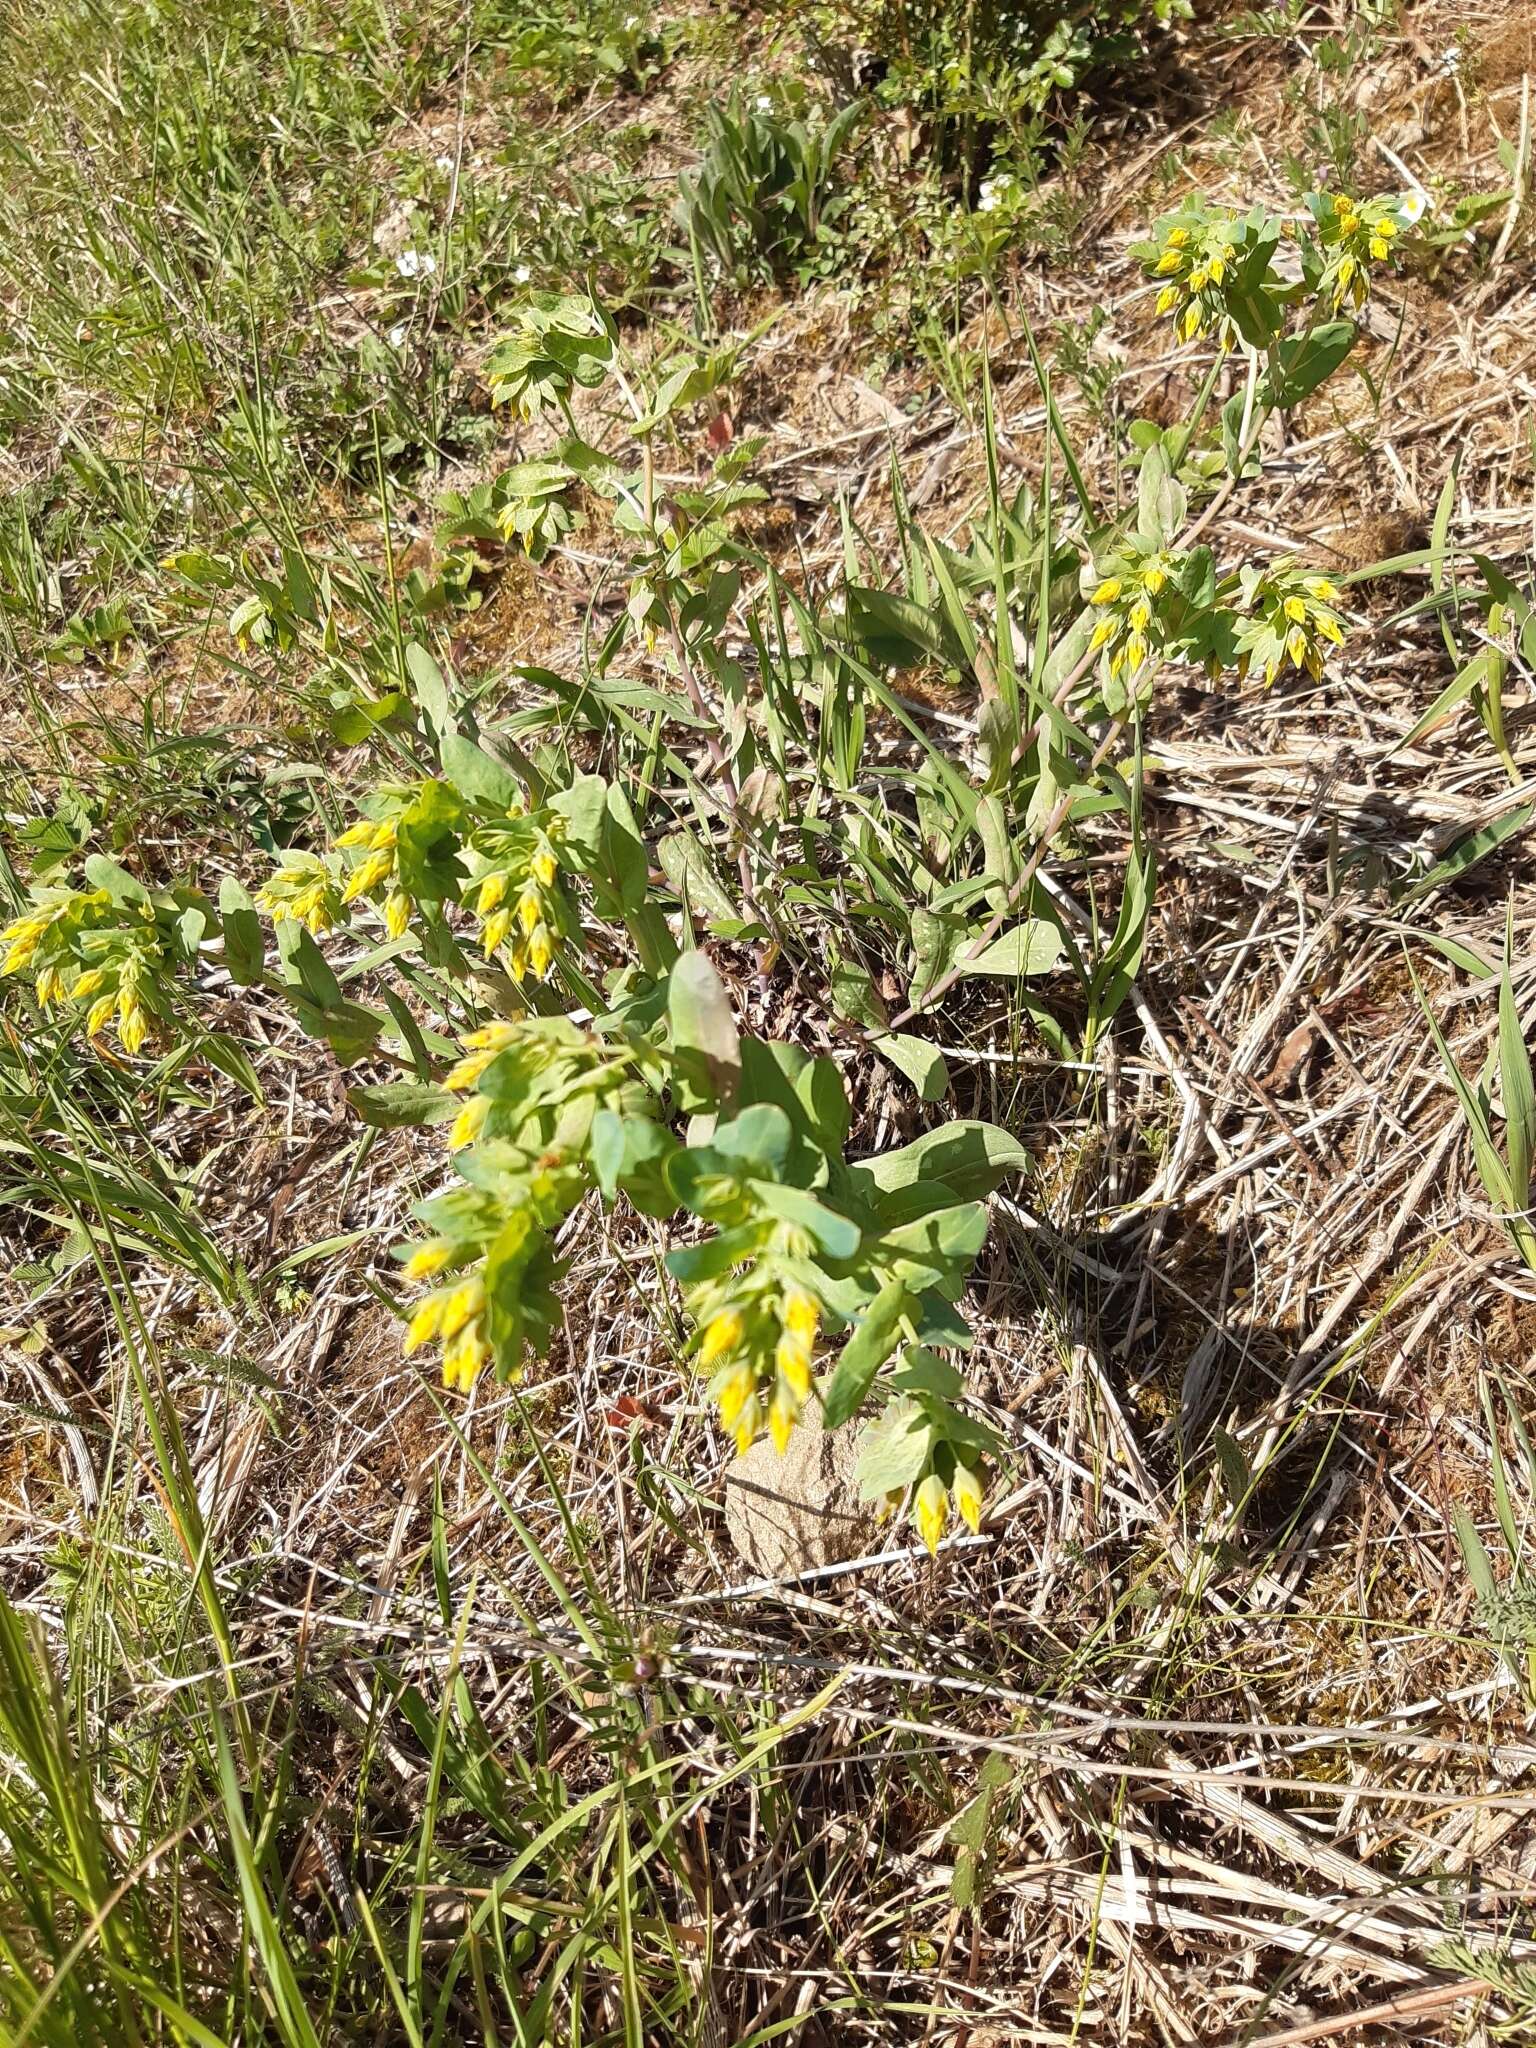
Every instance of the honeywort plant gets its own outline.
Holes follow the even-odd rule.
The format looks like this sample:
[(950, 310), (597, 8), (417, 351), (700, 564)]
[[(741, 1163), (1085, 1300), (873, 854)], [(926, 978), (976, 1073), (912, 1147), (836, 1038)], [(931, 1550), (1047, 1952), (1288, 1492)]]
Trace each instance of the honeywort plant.
[[(373, 1121), (447, 1120), (464, 1185), (432, 1208), (407, 1273), (436, 1281), (410, 1322), (413, 1342), (439, 1342), (449, 1384), (466, 1387), (488, 1363), (508, 1374), (547, 1342), (559, 1300), (552, 1232), (589, 1195), (713, 1233), (670, 1254), (715, 1404), (739, 1441), (765, 1427), (781, 1442), (818, 1381), (829, 1418), (846, 1420), (880, 1380), (883, 1403), (863, 1471), (873, 1493), (911, 1491), (925, 1540), (935, 1542), (949, 1504), (974, 1515), (985, 1436), (957, 1405), (961, 1381), (939, 1352), (966, 1342), (955, 1302), (986, 1223), (976, 1198), (1018, 1153), (1000, 1133), (958, 1125), (885, 1160), (846, 1164), (847, 1104), (835, 1067), (737, 1033), (722, 988), (685, 941), (690, 923), (756, 946), (763, 973), (782, 944), (812, 959), (806, 914), (830, 937), (829, 1004), (933, 1100), (948, 1091), (942, 1057), (901, 1026), (971, 974), (1022, 983), (1068, 962), (1088, 992), (1090, 1041), (1126, 994), (1145, 935), (1155, 867), (1114, 748), (1170, 662), (1275, 679), (1286, 664), (1315, 676), (1343, 631), (1330, 583), (1297, 562), (1221, 565), (1198, 539), (1216, 504), (1254, 473), (1265, 419), (1300, 403), (1349, 357), (1369, 268), (1394, 254), (1396, 212), (1331, 195), (1296, 223), (1185, 202), (1138, 251), (1186, 342), (1212, 333), (1219, 351), (1183, 425), (1136, 436), (1133, 509), (1106, 519), (1081, 474), (1041, 365), (1054, 453), (1039, 488), (1003, 500), (987, 401), (988, 500), (965, 550), (923, 534), (893, 473), (905, 593), (858, 581), (866, 549), (848, 518), (840, 606), (785, 592), (769, 570), (761, 600), (743, 608), (741, 514), (766, 495), (749, 474), (759, 443), (722, 436), (697, 484), (661, 483), (660, 447), (728, 389), (748, 342), (710, 351), (685, 342), (641, 366), (590, 298), (533, 293), (488, 364), (491, 395), (559, 438), (471, 500), (444, 508), (455, 539), (520, 536), (531, 551), (557, 545), (578, 486), (610, 516), (628, 596), (582, 687), (600, 691), (624, 648), (669, 669), (683, 696), (653, 693), (648, 724), (617, 708), (602, 729), (630, 775), (580, 773), (537, 709), (478, 739), (463, 734), (438, 665), (369, 599), (365, 577), (333, 577), (291, 554), (229, 621), (237, 636), (307, 642), (334, 661), (348, 602), (365, 614), (359, 657), (374, 694), (355, 736), (390, 741), (392, 767), (329, 844), (286, 852), (254, 899), (226, 875), (216, 911), (193, 891), (159, 898), (87, 866), (85, 892), (42, 884), (8, 933), (9, 966), (97, 1030), (114, 1018), (129, 1056), (175, 1031), (174, 973), (202, 953), (292, 1002), (299, 1022), (347, 1063), (382, 1050), (415, 1080), (353, 1094)], [(1036, 885), (1040, 859), (1084, 805), (1125, 807), (1135, 843), (1118, 920), (1105, 936)], [(919, 660), (967, 673), (982, 695), (980, 771), (938, 750), (881, 678)], [(878, 703), (912, 735), (920, 764), (897, 791), (863, 759), (867, 703)], [(319, 941), (359, 916), (383, 927), (378, 944), (339, 975)], [(894, 1021), (874, 984), (893, 944), (907, 975), (908, 1006)], [(829, 913), (850, 874), (869, 885), (873, 913), (859, 929)], [(391, 969), (380, 1011), (346, 993), (362, 969)], [(707, 764), (690, 764), (664, 738), (679, 721), (702, 737)], [(1207, 424), (1222, 360), (1236, 359), (1247, 376)], [(577, 431), (582, 396), (603, 400), (604, 446)], [(729, 640), (731, 619), (744, 617), (759, 687)], [(1070, 1049), (1047, 1007), (1020, 996), (1049, 1042)], [(785, 795), (814, 761), (796, 828)], [(276, 924), (277, 970), (268, 967), (258, 908)], [(1300, 246), (1299, 280), (1276, 264), (1283, 239)], [(962, 1190), (933, 1164), (958, 1148)], [(779, 910), (786, 863), (799, 920)], [(683, 799), (657, 800), (663, 761)]]

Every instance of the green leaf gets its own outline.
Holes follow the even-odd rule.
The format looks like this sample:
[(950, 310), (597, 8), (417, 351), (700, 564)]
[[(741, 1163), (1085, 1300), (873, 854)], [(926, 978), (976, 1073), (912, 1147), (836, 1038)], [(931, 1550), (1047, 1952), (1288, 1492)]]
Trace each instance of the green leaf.
[(904, 1281), (895, 1277), (886, 1283), (857, 1322), (855, 1332), (843, 1349), (828, 1382), (823, 1397), (825, 1427), (837, 1428), (856, 1412), (881, 1365), (885, 1362), (898, 1338), (910, 1298)]
[(848, 1260), (856, 1256), (862, 1242), (862, 1232), (855, 1222), (833, 1210), (802, 1189), (758, 1178), (753, 1180), (752, 1187), (762, 1205), (774, 1214), (806, 1231), (829, 1259)]
[(1307, 397), (1342, 365), (1354, 346), (1358, 331), (1350, 320), (1337, 320), (1314, 327), (1308, 334), (1278, 343), (1275, 351), (1277, 373), (1267, 373), (1261, 385), (1261, 404), (1289, 410)]
[(718, 881), (709, 855), (692, 832), (683, 829), (665, 836), (656, 847), (658, 862), (672, 887), (693, 911), (714, 922), (739, 918), (739, 910), (734, 900)]
[(735, 1100), (741, 1077), (741, 1045), (730, 1000), (715, 968), (705, 954), (696, 950), (682, 955), (670, 971), (668, 1009), (675, 1052), (681, 1055), (685, 1081), (705, 1106), (727, 1106)]
[(882, 1033), (872, 1041), (873, 1049), (884, 1059), (913, 1084), (924, 1103), (938, 1101), (949, 1093), (950, 1079), (943, 1053), (928, 1041), (907, 1033)]
[(1028, 1153), (1011, 1135), (992, 1125), (977, 1121), (955, 1121), (927, 1133), (900, 1149), (857, 1164), (853, 1173), (883, 1192), (895, 1192), (923, 1181), (941, 1183), (952, 1197), (963, 1200), (981, 1199), (990, 1193), (1010, 1174), (1028, 1166)]
[(507, 808), (522, 797), (523, 792), (514, 773), (476, 743), (455, 732), (449, 732), (440, 743), (439, 756), (444, 775), (464, 795)]
[(221, 881), (218, 900), (223, 933), (225, 963), (233, 981), (240, 987), (252, 986), (261, 980), (265, 962), (265, 938), (262, 924), (251, 897), (235, 877), (226, 875)]
[(453, 1097), (436, 1085), (402, 1081), (350, 1088), (347, 1092), (348, 1103), (364, 1123), (376, 1128), (387, 1129), (430, 1126), (446, 1121), (455, 1114), (458, 1106)]
[(427, 650), (413, 641), (406, 649), (405, 660), (406, 669), (430, 734), (440, 750), (456, 729), (442, 672)]
[(1049, 972), (1059, 964), (1063, 951), (1061, 933), (1054, 924), (1043, 918), (1033, 918), (1005, 932), (978, 953), (961, 957), (965, 975), (991, 975), (1011, 977), (1027, 977)]
[(937, 1431), (927, 1411), (914, 1400), (896, 1399), (862, 1433), (855, 1473), (862, 1499), (871, 1500), (904, 1490), (923, 1474), (931, 1456)]

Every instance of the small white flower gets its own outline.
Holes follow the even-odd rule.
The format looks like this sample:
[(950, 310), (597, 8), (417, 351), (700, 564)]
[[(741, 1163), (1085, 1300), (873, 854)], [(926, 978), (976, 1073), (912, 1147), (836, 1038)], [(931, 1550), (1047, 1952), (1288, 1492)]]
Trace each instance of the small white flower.
[(640, 16), (631, 13), (624, 21), (624, 29), (626, 33), (632, 32), (640, 26)]
[(524, 284), (529, 281), (531, 274), (529, 266), (525, 264), (520, 264), (513, 271), (513, 281), (518, 284)]
[(455, 160), (451, 155), (441, 154), (435, 158), (435, 166), (440, 172), (451, 173), (454, 168)]
[(387, 339), (392, 348), (399, 349), (405, 340), (407, 329), (402, 323), (390, 328)]
[(413, 249), (405, 249), (396, 258), (396, 270), (403, 279), (414, 279), (420, 276), (431, 276), (436, 272), (437, 264), (435, 256), (429, 252), (420, 252)]
[(1404, 221), (1411, 225), (1417, 223), (1424, 215), (1432, 210), (1432, 203), (1427, 194), (1420, 190), (1416, 190), (1403, 196), (1399, 204), (1398, 210)]
[(772, 110), (774, 102), (771, 94), (764, 92), (757, 95), (755, 101), (756, 109), (760, 112), (768, 112)]
[(632, 223), (632, 217), (626, 210), (618, 209), (612, 216), (613, 224), (620, 227), (626, 227)]
[(1452, 45), (1442, 52), (1440, 59), (1440, 69), (1449, 76), (1459, 71), (1462, 61), (1462, 51), (1458, 45)]

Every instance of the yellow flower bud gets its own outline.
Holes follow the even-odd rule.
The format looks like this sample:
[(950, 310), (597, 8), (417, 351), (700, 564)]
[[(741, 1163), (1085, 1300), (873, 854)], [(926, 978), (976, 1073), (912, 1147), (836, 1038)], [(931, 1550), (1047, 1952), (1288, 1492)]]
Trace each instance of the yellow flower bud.
[(1373, 259), (1380, 261), (1386, 260), (1389, 255), (1389, 243), (1379, 234), (1372, 237), (1369, 243), (1369, 252)]
[(497, 909), (486, 921), (482, 933), (482, 947), (487, 958), (493, 956), (507, 940), (512, 927), (512, 914), (507, 908)]
[(700, 1348), (699, 1359), (701, 1367), (707, 1368), (741, 1344), (745, 1331), (742, 1316), (736, 1310), (726, 1310), (714, 1316), (705, 1330)]
[(1299, 668), (1305, 665), (1308, 645), (1306, 636), (1300, 628), (1293, 627), (1287, 637), (1286, 646), (1293, 665)]
[(477, 1140), (489, 1114), (490, 1104), (487, 1098), (477, 1095), (465, 1103), (450, 1128), (448, 1143), (450, 1150), (461, 1149)]
[(1138, 632), (1144, 632), (1151, 623), (1151, 606), (1142, 598), (1131, 606), (1128, 616), (1130, 625)]
[(1282, 609), (1285, 617), (1295, 623), (1304, 625), (1306, 618), (1306, 605), (1300, 597), (1293, 595), (1284, 600)]
[(558, 872), (558, 864), (554, 856), (546, 849), (540, 849), (533, 857), (530, 863), (530, 869), (533, 875), (542, 886), (547, 888), (553, 884)]
[(439, 1328), (444, 1339), (451, 1337), (482, 1312), (485, 1299), (484, 1281), (479, 1273), (474, 1273), (449, 1291), (444, 1298)]
[(542, 919), (542, 898), (536, 886), (526, 886), (518, 899), (516, 914), (524, 934), (531, 936)]
[(119, 1039), (126, 1053), (134, 1057), (143, 1045), (148, 1031), (147, 1019), (142, 1006), (136, 998), (130, 997), (121, 1002), (119, 1008)]
[(448, 1240), (432, 1239), (417, 1248), (403, 1266), (403, 1276), (407, 1282), (417, 1282), (434, 1276), (443, 1270), (453, 1258), (455, 1248)]
[(94, 968), (81, 973), (69, 990), (70, 999), (83, 999), (96, 993), (101, 987), (105, 978), (104, 969)]
[(726, 1375), (717, 1393), (717, 1402), (722, 1425), (728, 1430), (733, 1429), (746, 1405), (755, 1395), (756, 1381), (750, 1365), (743, 1361)]
[(548, 977), (553, 962), (553, 946), (548, 928), (540, 924), (531, 935), (528, 942), (528, 961), (536, 978), (541, 981)]
[(797, 1408), (791, 1405), (781, 1390), (776, 1392), (769, 1406), (768, 1418), (770, 1433), (776, 1451), (781, 1457), (787, 1448), (796, 1418)]
[(503, 900), (508, 886), (508, 876), (501, 871), (486, 876), (480, 884), (476, 901), (476, 914), (483, 920), (487, 919)]
[(50, 966), (42, 969), (37, 977), (35, 986), (38, 1002), (43, 1007), (49, 1006), (52, 1002), (62, 999), (65, 989), (63, 977), (58, 969)]
[(930, 1473), (917, 1489), (913, 1505), (914, 1518), (923, 1541), (931, 1556), (935, 1553), (944, 1528), (948, 1512), (948, 1497), (945, 1487), (936, 1474)]
[(979, 1532), (981, 1510), (983, 1503), (983, 1491), (979, 1477), (973, 1468), (957, 1464), (951, 1489), (955, 1505), (961, 1517), (973, 1533)]
[(489, 1355), (487, 1346), (478, 1323), (470, 1323), (453, 1335), (445, 1345), (443, 1356), (443, 1384), (450, 1390), (456, 1387), (467, 1393), (472, 1389)]
[(441, 1291), (426, 1297), (417, 1305), (408, 1323), (403, 1343), (403, 1351), (407, 1355), (436, 1336), (440, 1327), (446, 1295)]
[(116, 992), (109, 992), (95, 1000), (87, 1016), (86, 1023), (87, 1036), (93, 1037), (98, 1036), (104, 1029), (115, 1013), (116, 1007)]
[(334, 844), (339, 848), (365, 847), (370, 848), (374, 846), (376, 829), (374, 821), (366, 819), (360, 819), (340, 834)]
[(1166, 583), (1166, 574), (1162, 569), (1154, 564), (1146, 567), (1142, 570), (1140, 578), (1143, 588), (1154, 596), (1160, 592)]
[(1181, 296), (1179, 286), (1171, 283), (1161, 288), (1156, 301), (1156, 311), (1158, 315), (1164, 315), (1172, 311), (1178, 306)]
[(395, 889), (386, 898), (383, 911), (387, 932), (391, 938), (402, 937), (409, 927), (412, 904), (411, 899), (403, 890)]
[(1104, 645), (1114, 634), (1116, 627), (1114, 619), (1106, 616), (1098, 621), (1090, 638), (1090, 650), (1096, 650)]

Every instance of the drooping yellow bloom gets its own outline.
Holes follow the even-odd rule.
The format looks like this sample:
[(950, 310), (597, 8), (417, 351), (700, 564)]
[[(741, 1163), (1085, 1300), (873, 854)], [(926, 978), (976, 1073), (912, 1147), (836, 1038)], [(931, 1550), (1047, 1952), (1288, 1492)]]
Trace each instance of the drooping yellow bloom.
[(432, 1239), (417, 1248), (405, 1263), (402, 1276), (409, 1282), (417, 1282), (434, 1276), (445, 1269), (453, 1257), (454, 1247), (448, 1240)]
[(82, 1000), (95, 994), (101, 987), (105, 979), (104, 969), (94, 968), (80, 974), (68, 991), (71, 999)]
[(484, 921), (502, 902), (508, 888), (508, 876), (500, 871), (486, 876), (479, 886), (476, 903), (476, 913)]
[(403, 1351), (407, 1355), (436, 1336), (440, 1327), (446, 1294), (440, 1291), (424, 1298), (415, 1308), (408, 1324), (403, 1343)]
[(1144, 598), (1131, 605), (1128, 616), (1131, 627), (1137, 631), (1144, 633), (1151, 622), (1151, 608)]
[(487, 1098), (476, 1095), (464, 1104), (451, 1126), (448, 1140), (449, 1150), (462, 1149), (477, 1139), (487, 1119), (491, 1105)]
[(1284, 600), (1282, 609), (1286, 618), (1297, 624), (1304, 624), (1306, 619), (1306, 608), (1303, 598), (1293, 595)]
[(1143, 568), (1140, 575), (1140, 580), (1144, 589), (1153, 596), (1157, 595), (1163, 588), (1166, 582), (1166, 574), (1162, 568), (1153, 563)]
[(706, 1327), (700, 1347), (699, 1358), (701, 1366), (707, 1368), (741, 1344), (745, 1333), (743, 1319), (737, 1311), (730, 1309), (718, 1313)]
[(518, 900), (516, 911), (518, 920), (525, 935), (531, 935), (542, 919), (542, 898), (537, 888), (531, 885), (525, 887)]
[(484, 1306), (485, 1298), (484, 1281), (480, 1274), (475, 1273), (448, 1291), (444, 1299), (440, 1322), (441, 1333), (445, 1339), (453, 1336), (469, 1322), (479, 1315)]
[(143, 1008), (137, 997), (130, 994), (121, 999), (119, 1005), (119, 1037), (125, 1051), (131, 1056), (135, 1056), (143, 1045), (148, 1031), (148, 1022)]
[(93, 1003), (86, 1020), (86, 1030), (89, 1037), (98, 1036), (105, 1028), (115, 1013), (117, 1000), (115, 992), (108, 992)]
[(553, 947), (548, 928), (541, 924), (534, 931), (528, 939), (528, 961), (536, 978), (541, 981), (548, 977), (553, 962)]
[(445, 1388), (471, 1391), (489, 1356), (489, 1349), (478, 1322), (473, 1322), (461, 1329), (445, 1344), (443, 1356), (443, 1380)]
[(980, 1478), (973, 1468), (957, 1464), (951, 1488), (954, 1502), (961, 1517), (974, 1534), (979, 1531), (983, 1494)]
[(769, 1407), (768, 1418), (770, 1433), (776, 1451), (781, 1457), (787, 1448), (799, 1408), (787, 1400), (781, 1388), (776, 1391)]
[(46, 967), (38, 974), (35, 986), (38, 1003), (45, 1008), (55, 1001), (61, 1000), (65, 991), (63, 976), (57, 968)]
[(1299, 668), (1305, 666), (1308, 646), (1306, 636), (1299, 627), (1293, 627), (1287, 637), (1286, 646), (1293, 665)]
[(917, 1489), (913, 1506), (914, 1517), (921, 1537), (930, 1554), (935, 1554), (944, 1528), (948, 1512), (948, 1496), (943, 1483), (936, 1474), (930, 1473)]
[(1156, 303), (1156, 312), (1161, 316), (1173, 311), (1179, 303), (1181, 294), (1178, 286), (1171, 283), (1161, 288)]
[(1095, 605), (1100, 606), (1113, 603), (1121, 593), (1123, 585), (1120, 577), (1111, 576), (1103, 579), (1093, 592), (1090, 601)]
[(546, 849), (540, 849), (533, 857), (530, 863), (531, 872), (537, 881), (546, 888), (554, 883), (558, 870), (558, 864), (554, 856)]
[(487, 958), (492, 957), (507, 940), (512, 927), (512, 912), (505, 907), (497, 910), (486, 920), (482, 935), (482, 948)]
[(387, 932), (391, 938), (402, 937), (409, 927), (412, 900), (403, 890), (395, 889), (386, 897), (383, 911)]

